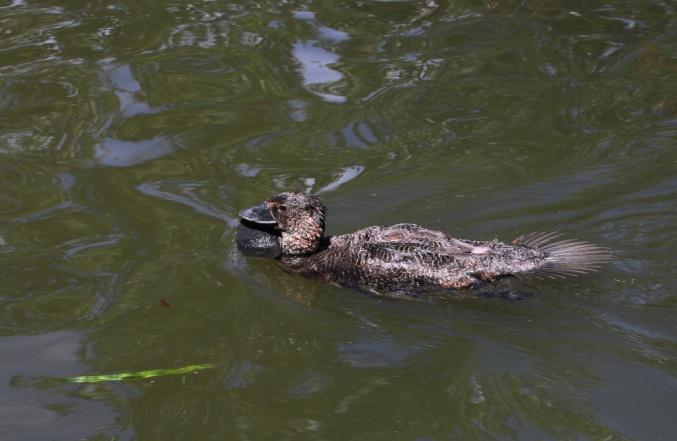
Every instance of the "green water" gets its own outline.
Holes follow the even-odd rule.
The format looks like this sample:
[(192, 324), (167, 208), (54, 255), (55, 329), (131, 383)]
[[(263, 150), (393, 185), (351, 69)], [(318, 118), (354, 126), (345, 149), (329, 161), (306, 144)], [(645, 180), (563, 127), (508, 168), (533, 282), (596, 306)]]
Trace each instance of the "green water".
[[(121, 440), (672, 440), (677, 432), (677, 142), (677, 5), (671, 1), (285, 1), (68, 1), (0, 0), (0, 439), (7, 441)], [(234, 219), (238, 210), (284, 190), (319, 192), (329, 207), (329, 233), (345, 233), (365, 225), (414, 222), (468, 239), (511, 239), (526, 232), (555, 230), (611, 248), (616, 260), (594, 276), (562, 281), (504, 281), (487, 292), (517, 292), (521, 301), (491, 295), (394, 302), (288, 275), (273, 262), (242, 257), (234, 247)], [(147, 371), (175, 374), (89, 384), (62, 382), (65, 377), (130, 373), (143, 377)], [(182, 368), (206, 363), (216, 367), (186, 374)]]

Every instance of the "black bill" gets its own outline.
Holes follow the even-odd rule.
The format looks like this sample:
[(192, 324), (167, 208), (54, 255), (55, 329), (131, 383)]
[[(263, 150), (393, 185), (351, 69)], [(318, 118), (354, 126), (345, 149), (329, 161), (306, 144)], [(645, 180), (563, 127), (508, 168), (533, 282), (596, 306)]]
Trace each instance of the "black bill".
[(247, 221), (259, 224), (275, 224), (276, 222), (265, 203), (252, 207), (243, 209), (238, 213), (239, 217)]

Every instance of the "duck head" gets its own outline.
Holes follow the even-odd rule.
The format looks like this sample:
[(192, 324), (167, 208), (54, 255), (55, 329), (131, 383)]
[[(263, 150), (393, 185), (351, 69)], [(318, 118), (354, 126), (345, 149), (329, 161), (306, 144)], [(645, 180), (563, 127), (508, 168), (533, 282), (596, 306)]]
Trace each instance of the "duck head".
[(243, 220), (263, 225), (272, 225), (281, 235), (280, 243), (282, 255), (307, 255), (317, 251), (325, 229), (325, 223), (326, 207), (318, 197), (310, 194), (291, 192), (284, 192), (268, 199), (259, 205), (241, 210), (239, 215)]

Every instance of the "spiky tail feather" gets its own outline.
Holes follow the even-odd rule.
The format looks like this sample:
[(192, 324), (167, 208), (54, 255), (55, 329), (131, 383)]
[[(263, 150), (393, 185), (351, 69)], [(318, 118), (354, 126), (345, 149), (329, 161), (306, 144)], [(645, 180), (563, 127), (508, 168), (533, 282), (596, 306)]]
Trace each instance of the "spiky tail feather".
[(611, 255), (608, 249), (584, 241), (572, 240), (556, 240), (563, 235), (559, 233), (531, 233), (516, 238), (513, 243), (546, 253), (545, 263), (541, 266), (525, 273), (516, 274), (520, 276), (546, 277), (553, 278), (563, 278), (567, 276), (575, 276), (597, 270), (601, 266), (611, 260)]

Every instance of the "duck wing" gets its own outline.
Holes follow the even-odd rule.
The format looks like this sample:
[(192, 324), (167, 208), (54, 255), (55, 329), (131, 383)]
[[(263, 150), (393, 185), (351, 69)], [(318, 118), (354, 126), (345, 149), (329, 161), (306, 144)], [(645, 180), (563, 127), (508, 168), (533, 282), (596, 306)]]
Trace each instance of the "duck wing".
[(485, 246), (455, 238), (441, 231), (428, 229), (415, 224), (403, 223), (384, 228), (381, 232), (378, 239), (383, 242), (421, 245), (428, 250), (434, 250), (435, 252), (447, 255), (452, 255), (465, 253), (480, 254), (485, 254), (490, 250)]
[(412, 242), (375, 241), (363, 243), (360, 247), (359, 253), (362, 261), (365, 258), (367, 264), (382, 264), (395, 265), (399, 264), (412, 265), (436, 265), (446, 263), (452, 259), (451, 255), (444, 253), (440, 253), (435, 250), (430, 249), (423, 244)]
[(358, 254), (359, 258), (360, 279), (372, 286), (376, 283), (380, 288), (390, 289), (394, 287), (400, 289), (422, 288), (427, 287), (460, 288), (469, 286), (479, 281), (473, 274), (475, 256), (466, 252), (453, 253), (447, 248), (443, 251), (431, 249), (428, 243), (424, 244), (413, 242), (372, 241), (361, 244)]

